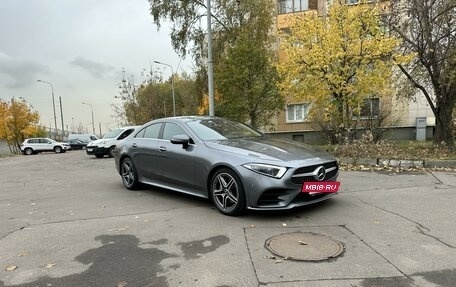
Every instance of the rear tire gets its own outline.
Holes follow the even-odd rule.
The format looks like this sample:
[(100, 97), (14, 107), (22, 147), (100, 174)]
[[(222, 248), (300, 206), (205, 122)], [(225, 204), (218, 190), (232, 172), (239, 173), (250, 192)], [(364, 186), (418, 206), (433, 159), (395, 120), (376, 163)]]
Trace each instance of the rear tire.
[(114, 158), (114, 151), (115, 147), (113, 146), (111, 147), (110, 148), (108, 152), (108, 156), (112, 158), (113, 156)]
[(135, 166), (133, 162), (130, 158), (126, 158), (121, 162), (120, 167), (120, 172), (122, 179), (122, 181), (125, 187), (130, 190), (136, 190), (139, 186), (138, 178), (137, 173)]
[(27, 148), (24, 150), (24, 154), (27, 155), (32, 155), (33, 153), (33, 149), (31, 148)]
[(246, 205), (245, 192), (241, 181), (236, 173), (230, 169), (226, 168), (222, 168), (215, 172), (211, 180), (210, 187), (210, 195), (217, 209), (222, 213), (226, 215), (233, 216), (240, 215), (245, 212)]
[(54, 152), (57, 153), (61, 153), (62, 152), (62, 148), (60, 146), (56, 146), (55, 148), (54, 146)]

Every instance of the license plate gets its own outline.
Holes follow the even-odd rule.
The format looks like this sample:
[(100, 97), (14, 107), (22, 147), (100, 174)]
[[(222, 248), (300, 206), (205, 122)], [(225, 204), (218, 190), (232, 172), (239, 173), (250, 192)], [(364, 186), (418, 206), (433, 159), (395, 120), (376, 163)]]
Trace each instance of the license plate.
[(92, 152), (93, 150), (94, 149), (89, 149), (91, 148), (87, 149), (88, 152)]
[(331, 193), (338, 192), (340, 186), (340, 182), (305, 182), (302, 187), (301, 191), (305, 193), (309, 193), (310, 195), (314, 195), (320, 193)]

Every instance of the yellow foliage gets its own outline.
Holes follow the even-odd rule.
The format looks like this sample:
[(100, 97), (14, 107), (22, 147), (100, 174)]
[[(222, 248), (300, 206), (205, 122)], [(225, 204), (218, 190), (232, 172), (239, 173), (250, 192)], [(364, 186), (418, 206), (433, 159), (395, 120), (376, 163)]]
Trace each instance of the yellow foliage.
[(40, 131), (38, 126), (39, 118), (38, 112), (32, 110), (28, 103), (23, 100), (18, 100), (12, 99), (10, 102), (0, 101), (0, 139), (5, 139), (11, 144), (18, 146), (25, 138), (34, 136)]
[(395, 51), (400, 43), (399, 39), (389, 35), (386, 30), (381, 24), (381, 14), (384, 10), (382, 6), (375, 4), (351, 6), (335, 3), (329, 8), (327, 15), (323, 17), (313, 14), (299, 14), (286, 18), (288, 28), (281, 33), (282, 42), (280, 47), (286, 58), (278, 67), (283, 79), (281, 89), (284, 93), (295, 100), (311, 102), (317, 107), (321, 104), (347, 105), (356, 108), (363, 99), (374, 95), (379, 96), (388, 92), (392, 79), (392, 67), (397, 63), (402, 63), (410, 60), (411, 56), (401, 56)]
[[(208, 115), (209, 113), (209, 98), (207, 94), (203, 94), (200, 105), (199, 106), (197, 112), (198, 115)], [(215, 102), (220, 102), (221, 97), (219, 92), (216, 89), (214, 97)]]

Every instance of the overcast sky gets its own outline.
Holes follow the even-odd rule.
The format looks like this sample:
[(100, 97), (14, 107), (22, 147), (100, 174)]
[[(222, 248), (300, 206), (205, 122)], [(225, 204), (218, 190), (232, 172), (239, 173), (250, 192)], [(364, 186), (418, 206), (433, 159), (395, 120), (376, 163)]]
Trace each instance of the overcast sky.
[(191, 60), (181, 60), (171, 48), (168, 25), (165, 23), (158, 32), (149, 13), (149, 4), (146, 0), (0, 0), (0, 99), (9, 100), (13, 97), (26, 99), (41, 114), (41, 123), (48, 126), (53, 120), (51, 88), (48, 84), (36, 82), (38, 79), (51, 82), (54, 88), (58, 127), (61, 128), (60, 110), (57, 98), (62, 97), (64, 122), (71, 129), (74, 122), (75, 127), (81, 123), (91, 131), (91, 113), (90, 106), (81, 104), (85, 102), (93, 105), (97, 135), (99, 121), (104, 132), (117, 126), (111, 106), (118, 92), (118, 84), (122, 78), (122, 70), (124, 66), (127, 78), (133, 76), (138, 83), (141, 79), (141, 70), (149, 69), (152, 61), (153, 69), (162, 69), (164, 76), (170, 76), (170, 69), (153, 63), (156, 60), (170, 64), (179, 72), (183, 70), (191, 72)]

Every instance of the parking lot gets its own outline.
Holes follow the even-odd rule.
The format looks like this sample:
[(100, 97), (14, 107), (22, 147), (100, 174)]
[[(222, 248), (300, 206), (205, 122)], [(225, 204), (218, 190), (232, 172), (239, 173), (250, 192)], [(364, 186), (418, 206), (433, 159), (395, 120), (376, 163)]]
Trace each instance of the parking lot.
[[(446, 172), (392, 174), (371, 172), (340, 172), (341, 192), (330, 200), (316, 205), (287, 212), (250, 212), (241, 217), (230, 217), (220, 214), (209, 201), (151, 187), (136, 191), (126, 191), (116, 171), (113, 159), (89, 157), (82, 151), (71, 151), (64, 154), (45, 153), (31, 156), (0, 158), (0, 286), (191, 286), (357, 286), (362, 287), (385, 286), (456, 286), (456, 173)], [(273, 256), (265, 247), (265, 241), (273, 236), (297, 232), (307, 232), (326, 235), (342, 243), (346, 248), (339, 257), (321, 262), (302, 262)]]

